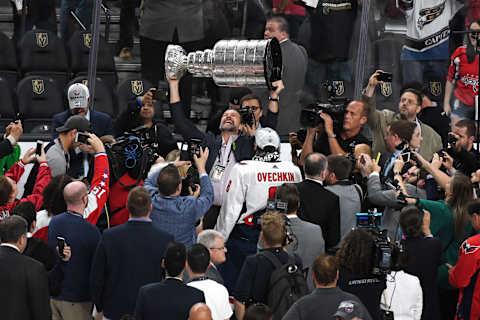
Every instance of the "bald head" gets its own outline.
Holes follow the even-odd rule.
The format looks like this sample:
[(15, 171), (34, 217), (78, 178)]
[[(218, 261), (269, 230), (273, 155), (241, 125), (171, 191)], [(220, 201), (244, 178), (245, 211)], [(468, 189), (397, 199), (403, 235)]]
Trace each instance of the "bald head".
[(206, 304), (202, 303), (197, 303), (191, 307), (188, 320), (212, 320), (212, 317), (211, 312), (209, 308)]
[(74, 206), (79, 206), (83, 205), (83, 200), (84, 198), (87, 194), (87, 189), (84, 183), (80, 181), (73, 181), (66, 185), (63, 192), (65, 201), (67, 205), (67, 207)]

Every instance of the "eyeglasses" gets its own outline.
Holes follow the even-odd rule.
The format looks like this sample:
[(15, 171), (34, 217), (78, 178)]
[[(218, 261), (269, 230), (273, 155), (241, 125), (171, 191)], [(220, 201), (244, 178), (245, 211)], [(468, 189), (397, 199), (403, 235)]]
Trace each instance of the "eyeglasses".
[(218, 250), (222, 251), (226, 249), (226, 247), (224, 246), (217, 248), (214, 247), (209, 249), (214, 250)]

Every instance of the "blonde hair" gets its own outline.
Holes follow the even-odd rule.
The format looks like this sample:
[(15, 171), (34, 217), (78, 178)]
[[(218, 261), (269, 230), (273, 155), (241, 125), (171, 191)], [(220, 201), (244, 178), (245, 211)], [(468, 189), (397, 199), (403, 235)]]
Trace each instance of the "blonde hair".
[(282, 244), (286, 234), (286, 230), (285, 223), (284, 219), (282, 215), (274, 212), (269, 212), (261, 215), (261, 224), (264, 241), (266, 245), (272, 246), (276, 246)]

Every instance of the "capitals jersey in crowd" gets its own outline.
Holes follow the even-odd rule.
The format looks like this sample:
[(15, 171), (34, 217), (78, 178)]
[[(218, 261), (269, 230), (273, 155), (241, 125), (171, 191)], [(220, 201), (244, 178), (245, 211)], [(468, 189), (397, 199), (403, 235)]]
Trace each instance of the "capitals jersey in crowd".
[[(297, 183), (302, 181), (300, 170), (291, 161), (271, 162), (266, 162), (250, 160), (238, 163), (232, 168), (226, 188), (225, 194), (215, 229), (223, 234), (226, 241), (236, 223), (246, 223), (245, 219), (252, 214), (266, 208), (267, 202), (271, 188), (280, 186), (284, 183)], [(244, 203), (246, 210), (244, 209)]]
[(480, 235), (479, 233), (467, 239), (460, 248), (459, 257), (455, 267), (452, 268), (449, 275), (449, 280), (453, 287), (460, 289), (459, 300), (457, 307), (457, 313), (455, 319), (474, 320), (480, 319), (480, 280), (479, 276), (480, 270)]
[(449, 22), (454, 15), (463, 5), (463, 1), (457, 0), (397, 0), (397, 6), (404, 11), (407, 23), (407, 29), (405, 45), (402, 51), (401, 60), (440, 60), (449, 58), (449, 37), (450, 33)]
[(456, 86), (454, 93), (456, 98), (460, 100), (463, 103), (470, 106), (474, 106), (474, 97), (476, 96), (478, 89), (478, 66), (479, 60), (478, 55), (475, 55), (475, 60), (469, 64), (466, 52), (466, 46), (461, 46), (456, 49), (451, 58), (447, 80), (455, 84)]
[[(108, 198), (109, 194), (109, 164), (107, 154), (102, 152), (95, 155), (94, 162), (94, 172), (88, 195), (88, 204), (84, 211), (84, 219), (95, 225), (97, 222)], [(47, 242), (48, 228), (50, 222), (52, 218), (45, 209), (37, 213), (36, 221), (37, 219), (36, 227), (33, 233), (33, 237), (38, 238)]]

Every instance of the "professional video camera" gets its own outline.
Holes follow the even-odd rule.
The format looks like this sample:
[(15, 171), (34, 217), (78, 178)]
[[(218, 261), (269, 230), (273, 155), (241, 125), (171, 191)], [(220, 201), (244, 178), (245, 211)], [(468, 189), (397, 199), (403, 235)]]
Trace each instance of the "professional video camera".
[(157, 144), (148, 134), (148, 128), (140, 127), (118, 138), (116, 142), (111, 144), (106, 144), (106, 152), (109, 159), (110, 170), (111, 176), (110, 183), (113, 184), (121, 177), (128, 172), (132, 178), (137, 178), (138, 182), (146, 177), (151, 166), (159, 156), (154, 152), (157, 148)]
[(192, 138), (187, 141), (186, 146), (183, 143), (180, 158), (180, 160), (185, 161), (191, 161), (192, 164), (187, 171), (187, 175), (184, 177), (182, 177), (182, 185), (181, 196), (186, 196), (190, 195), (189, 188), (194, 192), (196, 191), (196, 184), (200, 184), (200, 182), (198, 170), (195, 166), (194, 161), (194, 155), (200, 158), (200, 148), (202, 144), (203, 140), (196, 138)]
[(394, 270), (398, 270), (401, 260), (401, 255), (405, 252), (401, 243), (392, 243), (390, 239), (387, 235), (387, 230), (381, 230), (382, 217), (382, 213), (378, 213), (374, 211), (370, 211), (367, 213), (356, 213), (356, 227), (365, 229), (375, 237), (374, 242), (374, 246), (372, 256), (372, 274), (383, 276)]
[(300, 116), (300, 122), (303, 127), (312, 128), (316, 127), (320, 124), (323, 123), (323, 119), (320, 117), (320, 113), (323, 112), (327, 113), (331, 117), (333, 121), (333, 125), (335, 129), (341, 129), (343, 126), (344, 115), (346, 111), (346, 104), (329, 104), (321, 103), (317, 102), (306, 107), (302, 109)]
[(250, 126), (252, 128), (255, 123), (255, 118), (253, 113), (251, 109), (249, 108), (245, 108), (241, 107), (243, 108), (238, 109), (238, 111), (241, 117), (241, 124), (245, 124)]

